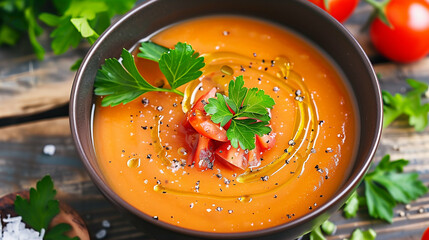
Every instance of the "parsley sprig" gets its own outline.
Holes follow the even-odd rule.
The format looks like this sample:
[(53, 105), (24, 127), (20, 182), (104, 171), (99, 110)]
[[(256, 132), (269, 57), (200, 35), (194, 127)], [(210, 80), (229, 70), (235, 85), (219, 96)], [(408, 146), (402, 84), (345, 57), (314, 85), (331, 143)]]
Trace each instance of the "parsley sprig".
[(428, 90), (428, 86), (426, 83), (411, 79), (406, 79), (407, 83), (412, 87), (412, 90), (408, 92), (404, 95), (398, 94), (393, 95), (386, 91), (382, 91), (384, 107), (383, 105), (384, 117), (384, 121), (383, 126), (386, 127), (401, 115), (405, 115), (409, 117), (409, 124), (414, 127), (417, 131), (423, 131), (428, 124), (429, 103), (421, 104), (421, 96)]
[(55, 226), (50, 229), (48, 227), (53, 218), (60, 213), (59, 202), (55, 198), (56, 193), (53, 182), (50, 176), (46, 176), (37, 182), (36, 189), (32, 188), (30, 190), (30, 195), (29, 200), (24, 199), (18, 195), (14, 203), (15, 211), (18, 215), (22, 216), (23, 221), (35, 230), (40, 232), (44, 228), (46, 232), (44, 239), (47, 240), (78, 240), (78, 237), (71, 238), (64, 235), (65, 232), (71, 230), (71, 226), (68, 224), (62, 223)]
[(239, 146), (243, 149), (251, 150), (255, 148), (255, 135), (261, 136), (271, 132), (271, 128), (268, 126), (270, 118), (268, 109), (272, 109), (275, 103), (273, 99), (262, 90), (255, 88), (249, 88), (244, 87), (244, 83), (243, 76), (239, 76), (234, 80), (229, 81), (228, 96), (219, 93), (215, 94), (217, 98), (210, 98), (208, 103), (204, 108), (208, 115), (211, 115), (211, 119), (214, 123), (218, 123), (222, 126), (225, 126), (231, 120), (230, 128), (227, 131), (227, 138), (231, 141), (231, 145), (235, 148)]
[(367, 174), (364, 179), (365, 191), (365, 196), (360, 198), (357, 194), (353, 194), (346, 204), (344, 209), (347, 209), (346, 215), (347, 219), (356, 215), (359, 205), (366, 205), (370, 216), (374, 218), (379, 218), (391, 223), (393, 218), (393, 209), (397, 203), (408, 203), (425, 194), (428, 190), (426, 186), (418, 179), (418, 173), (403, 173), (403, 169), (409, 162), (409, 161), (402, 159), (394, 161), (390, 161), (390, 155), (384, 156), (379, 164), (373, 172)]
[(134, 61), (134, 57), (127, 50), (123, 49), (121, 56), (122, 62), (114, 58), (106, 59), (105, 63), (97, 73), (94, 86), (96, 95), (105, 95), (102, 101), (102, 106), (115, 106), (121, 103), (125, 104), (133, 100), (142, 94), (153, 91), (173, 92), (182, 96), (185, 95), (176, 88), (196, 79), (202, 75), (200, 69), (204, 67), (204, 58), (198, 56), (189, 44), (178, 42), (173, 49), (167, 50), (162, 47), (154, 47), (156, 44), (142, 44), (140, 57), (144, 57), (159, 63), (159, 68), (166, 78), (171, 88), (159, 88), (152, 85), (143, 78), (138, 71)]

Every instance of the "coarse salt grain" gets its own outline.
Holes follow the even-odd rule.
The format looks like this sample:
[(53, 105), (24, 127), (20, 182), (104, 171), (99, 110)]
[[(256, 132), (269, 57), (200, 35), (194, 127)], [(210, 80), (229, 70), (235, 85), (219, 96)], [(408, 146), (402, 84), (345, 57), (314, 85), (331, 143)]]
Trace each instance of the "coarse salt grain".
[[(43, 240), (43, 238), (45, 234), (45, 230), (43, 229), (42, 228), (40, 233), (34, 230), (35, 229), (27, 228), (25, 227), (25, 223), (22, 222), (22, 218), (21, 216), (13, 217), (11, 219), (10, 215), (7, 215), (7, 218), (4, 218), (0, 217), (1, 221), (0, 221), (0, 240), (15, 240), (19, 239), (26, 240)], [(6, 225), (2, 230), (2, 224), (1, 222), (2, 220)]]

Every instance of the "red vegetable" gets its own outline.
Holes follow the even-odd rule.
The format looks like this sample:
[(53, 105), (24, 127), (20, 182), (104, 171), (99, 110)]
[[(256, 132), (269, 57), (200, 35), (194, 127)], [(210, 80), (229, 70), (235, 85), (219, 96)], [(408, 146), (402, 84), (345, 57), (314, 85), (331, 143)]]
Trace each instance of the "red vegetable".
[(261, 138), (259, 135), (256, 135), (256, 139), (259, 144), (260, 144), (262, 152), (263, 151), (273, 148), (275, 144), (275, 136), (273, 132), (270, 133), (265, 135), (264, 134)]
[(249, 151), (248, 156), (248, 167), (252, 168), (259, 167), (261, 164), (261, 152), (260, 148), (259, 143), (254, 144), (256, 145), (255, 149)]
[(214, 152), (213, 140), (202, 135), (199, 135), (198, 143), (193, 158), (194, 166), (201, 169), (212, 168), (215, 157)]
[(429, 228), (427, 228), (425, 232), (424, 232), (422, 237), (421, 240), (429, 240)]
[(231, 142), (228, 142), (221, 145), (221, 146), (216, 149), (215, 154), (217, 155), (234, 166), (240, 168), (244, 170), (247, 168), (248, 164), (248, 155), (245, 151), (240, 148), (235, 148), (229, 143)]
[(340, 22), (345, 22), (348, 18), (352, 13), (356, 7), (359, 1), (360, 0), (308, 0), (318, 6), (329, 13), (332, 16)]
[(393, 0), (381, 3), (370, 0), (365, 0), (373, 5), (378, 13), (378, 17), (373, 21), (370, 27), (370, 34), (371, 40), (376, 49), (383, 55), (388, 58), (395, 61), (405, 63), (416, 61), (426, 56), (429, 52), (429, 1), (423, 0)]
[(219, 125), (211, 121), (211, 117), (207, 115), (203, 112), (198, 110), (193, 110), (189, 115), (189, 122), (194, 129), (199, 133), (204, 136), (214, 140), (224, 142), (228, 141), (226, 133), (226, 130)]

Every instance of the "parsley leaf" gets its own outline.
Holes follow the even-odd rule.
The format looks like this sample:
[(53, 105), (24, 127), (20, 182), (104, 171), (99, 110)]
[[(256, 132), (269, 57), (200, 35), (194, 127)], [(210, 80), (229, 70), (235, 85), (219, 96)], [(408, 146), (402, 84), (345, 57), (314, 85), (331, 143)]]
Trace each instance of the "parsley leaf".
[(142, 42), (141, 45), (140, 49), (139, 47), (140, 52), (136, 55), (139, 57), (151, 60), (156, 62), (160, 62), (159, 61), (161, 57), (164, 53), (168, 52), (169, 49), (159, 45), (152, 42)]
[(356, 192), (347, 201), (344, 209), (346, 217), (355, 217), (357, 210), (357, 205), (366, 205), (370, 216), (374, 218), (379, 218), (391, 223), (393, 216), (393, 209), (397, 203), (408, 203), (427, 193), (428, 189), (418, 178), (418, 173), (403, 173), (403, 168), (408, 165), (409, 161), (402, 159), (394, 161), (390, 161), (390, 156), (386, 155), (382, 159), (377, 167), (371, 172), (364, 177), (365, 193), (365, 197), (363, 198), (358, 196)]
[[(255, 88), (247, 89), (244, 85), (243, 76), (239, 76), (234, 80), (229, 81), (228, 96), (217, 93), (217, 98), (210, 98), (208, 103), (204, 108), (208, 115), (211, 115), (211, 119), (214, 123), (218, 123), (222, 126), (226, 125), (231, 119), (231, 124), (227, 132), (227, 138), (231, 141), (231, 145), (235, 148), (241, 147), (243, 149), (251, 150), (255, 148), (255, 135), (263, 135), (271, 132), (271, 128), (267, 126), (269, 123), (270, 117), (267, 109), (272, 108), (275, 103), (273, 99), (262, 90)], [(230, 107), (234, 113), (229, 110)]]
[(46, 232), (44, 239), (49, 240), (78, 240), (78, 237), (71, 238), (64, 235), (64, 233), (70, 230), (71, 226), (65, 223), (58, 224), (50, 229), (48, 227), (53, 218), (60, 212), (59, 204), (58, 200), (55, 200), (56, 191), (51, 177), (47, 175), (37, 182), (36, 189), (32, 188), (30, 190), (30, 195), (29, 200), (23, 199), (19, 194), (16, 198), (14, 203), (15, 211), (18, 215), (22, 216), (23, 221), (35, 230), (40, 232), (44, 228)]
[(348, 199), (345, 204), (343, 210), (346, 218), (351, 218), (356, 216), (359, 206), (359, 204), (358, 195), (356, 191), (352, 193), (352, 194)]
[(336, 232), (337, 226), (332, 222), (328, 220), (325, 221), (325, 222), (313, 229), (313, 230), (309, 235), (310, 240), (326, 240), (324, 233), (328, 235), (332, 235)]
[(56, 225), (49, 230), (44, 237), (44, 240), (79, 240), (79, 237), (75, 237), (71, 238), (65, 235), (66, 232), (71, 230), (72, 228), (69, 224), (63, 223), (59, 223), (61, 224)]
[(54, 5), (57, 9), (59, 16), (54, 14), (45, 12), (45, 13), (40, 14), (39, 19), (43, 22), (50, 26), (55, 27), (55, 29), (50, 35), (53, 39), (51, 46), (55, 54), (61, 54), (66, 52), (71, 47), (76, 48), (83, 37), (93, 44), (98, 37), (110, 24), (110, 19), (117, 14), (122, 14), (131, 9), (136, 0), (124, 0), (120, 1), (108, 0), (75, 0), (61, 1), (55, 0)]
[(133, 100), (142, 94), (151, 91), (155, 91), (158, 89), (151, 85), (139, 74), (132, 55), (126, 50), (124, 48), (121, 55), (122, 59), (122, 65), (118, 60), (113, 58), (109, 59), (106, 59), (105, 63), (97, 73), (94, 85), (95, 89), (94, 91), (96, 95), (109, 95), (102, 99), (102, 106), (109, 106), (107, 105), (115, 106), (121, 103), (125, 104)]
[(350, 240), (375, 240), (377, 235), (375, 231), (374, 230), (370, 228), (369, 230), (363, 231), (359, 229), (355, 229), (352, 234)]
[(232, 119), (233, 115), (229, 109), (227, 104), (226, 102), (229, 98), (219, 93), (216, 94), (217, 100), (217, 101), (210, 101), (211, 104), (207, 104), (205, 108), (205, 109), (207, 113), (212, 115), (211, 120), (216, 123), (220, 123), (221, 127), (225, 125)]
[(161, 71), (165, 76), (171, 87), (174, 89), (191, 81), (198, 78), (202, 75), (202, 71), (199, 70), (205, 66), (204, 57), (198, 57), (199, 54), (194, 52), (190, 44), (182, 43), (180, 42), (175, 45), (175, 49), (161, 55), (159, 62), (159, 67)]
[(183, 96), (183, 93), (175, 89), (197, 78), (203, 73), (199, 69), (204, 67), (204, 57), (198, 57), (190, 45), (183, 43), (178, 43), (174, 49), (164, 52), (159, 59), (160, 70), (164, 73), (172, 89), (161, 88), (155, 87), (148, 83), (139, 73), (133, 57), (131, 53), (124, 49), (121, 54), (122, 62), (114, 58), (106, 59), (105, 63), (97, 73), (94, 86), (96, 95), (106, 95), (102, 101), (102, 106), (115, 106), (121, 103), (125, 104), (135, 99), (146, 92), (156, 91), (173, 92)]
[(417, 131), (423, 131), (428, 124), (429, 103), (421, 105), (421, 96), (428, 90), (428, 86), (426, 83), (411, 79), (406, 79), (407, 82), (413, 89), (404, 95), (398, 94), (393, 95), (386, 91), (382, 91), (383, 99), (383, 103), (384, 121), (383, 126), (386, 127), (391, 123), (397, 118), (402, 115), (408, 116), (409, 120), (409, 124), (414, 127)]
[(58, 214), (60, 210), (58, 201), (54, 199), (56, 194), (52, 180), (49, 176), (46, 176), (38, 182), (36, 186), (36, 189), (32, 188), (30, 190), (30, 196), (29, 200), (24, 199), (20, 196), (17, 196), (15, 202), (15, 211), (18, 215), (22, 216), (24, 222), (28, 224), (34, 229), (40, 232), (41, 228), (47, 229), (52, 218)]

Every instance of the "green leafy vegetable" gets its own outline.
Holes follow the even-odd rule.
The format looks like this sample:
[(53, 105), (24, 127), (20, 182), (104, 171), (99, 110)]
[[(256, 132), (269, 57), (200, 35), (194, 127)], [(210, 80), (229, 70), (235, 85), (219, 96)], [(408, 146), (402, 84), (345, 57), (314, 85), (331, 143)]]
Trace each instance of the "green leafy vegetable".
[(319, 225), (318, 227), (317, 227), (310, 233), (309, 238), (311, 240), (326, 240), (326, 239), (323, 234), (321, 229)]
[(133, 100), (139, 96), (147, 92), (156, 91), (173, 92), (183, 96), (183, 93), (175, 89), (197, 78), (203, 73), (199, 70), (204, 66), (204, 57), (197, 57), (190, 45), (178, 42), (175, 47), (175, 49), (164, 52), (161, 56), (159, 60), (160, 69), (166, 77), (172, 89), (161, 88), (155, 87), (148, 83), (139, 73), (135, 64), (133, 56), (128, 51), (124, 49), (121, 55), (122, 60), (121, 64), (116, 58), (106, 59), (105, 63), (97, 73), (94, 86), (96, 95), (108, 95), (102, 99), (102, 106), (115, 106), (121, 103), (125, 104)]
[(370, 228), (369, 230), (363, 231), (359, 229), (355, 229), (352, 234), (350, 240), (375, 240), (377, 235), (375, 231), (374, 230)]
[(141, 45), (140, 49), (139, 47), (140, 52), (136, 55), (139, 57), (151, 60), (157, 62), (161, 59), (161, 56), (165, 53), (169, 51), (169, 49), (159, 45), (152, 42), (142, 42)]
[(323, 232), (329, 235), (333, 235), (336, 231), (337, 227), (334, 223), (328, 220), (327, 220), (320, 226)]
[(0, 44), (15, 45), (22, 35), (27, 35), (38, 59), (43, 59), (44, 53), (45, 52), (43, 48), (37, 40), (37, 38), (43, 31), (37, 22), (37, 16), (41, 10), (46, 5), (46, 1), (40, 0), (41, 1), (31, 0), (4, 0), (0, 2)]
[(24, 199), (18, 195), (14, 203), (16, 213), (22, 217), (23, 221), (35, 230), (40, 232), (43, 229), (47, 230), (45, 239), (60, 240), (62, 239), (67, 240), (75, 240), (80, 238), (70, 238), (63, 235), (64, 232), (70, 230), (70, 225), (66, 224), (60, 224), (50, 230), (48, 227), (52, 219), (60, 212), (59, 203), (55, 198), (56, 192), (54, 188), (53, 182), (50, 176), (46, 176), (37, 182), (36, 189), (32, 188), (30, 190), (30, 195), (29, 200)]
[(98, 37), (110, 24), (110, 19), (117, 14), (123, 14), (132, 8), (136, 0), (123, 0), (119, 1), (115, 0), (0, 0), (0, 44), (15, 45), (22, 35), (28, 35), (31, 44), (38, 59), (42, 60), (45, 53), (44, 49), (36, 39), (44, 30), (38, 25), (38, 19), (56, 29), (49, 35), (53, 38), (52, 45), (53, 53), (60, 54), (65, 52), (71, 47), (77, 47), (82, 38), (86, 38), (92, 44)]
[(326, 240), (324, 233), (328, 235), (330, 235), (334, 234), (337, 228), (336, 225), (332, 222), (328, 220), (327, 220), (324, 222), (319, 226), (313, 229), (309, 236), (310, 240)]
[(386, 154), (374, 171), (366, 175), (364, 179), (365, 187), (365, 195), (369, 213), (373, 217), (383, 219), (389, 222), (392, 222), (393, 214), (393, 209), (397, 202), (403, 203), (407, 203), (418, 198), (420, 196), (424, 195), (428, 190), (424, 184), (418, 179), (418, 173), (403, 173), (403, 167), (409, 164), (407, 160), (402, 159), (394, 161), (390, 161), (390, 156)]
[(386, 127), (391, 123), (397, 118), (402, 115), (408, 116), (409, 120), (409, 124), (414, 127), (417, 131), (423, 131), (428, 124), (429, 103), (421, 105), (421, 96), (428, 90), (428, 86), (426, 83), (411, 79), (407, 79), (407, 83), (414, 89), (404, 95), (398, 94), (393, 95), (386, 91), (382, 91), (384, 107), (383, 105), (384, 117), (384, 121), (383, 126)]
[(70, 225), (65, 223), (61, 223), (57, 225), (56, 225), (47, 232), (44, 237), (44, 240), (79, 240), (79, 237), (75, 237), (71, 238), (64, 234), (72, 229)]
[(352, 193), (352, 194), (346, 202), (343, 210), (346, 218), (350, 218), (355, 217), (359, 207), (359, 204), (358, 195), (356, 191)]
[(109, 26), (111, 18), (117, 14), (122, 14), (131, 9), (136, 0), (125, 0), (121, 1), (107, 0), (74, 0), (60, 1), (56, 0), (54, 5), (56, 6), (59, 15), (48, 13), (42, 13), (39, 18), (42, 21), (48, 25), (57, 28), (50, 34), (53, 39), (52, 44), (52, 48), (55, 54), (61, 54), (65, 52), (71, 47), (77, 47), (82, 38), (86, 38), (91, 44), (95, 42), (99, 35)]
[(175, 49), (161, 55), (159, 62), (159, 67), (161, 71), (165, 76), (171, 87), (174, 89), (191, 81), (198, 78), (202, 75), (202, 71), (199, 70), (205, 66), (204, 57), (198, 57), (199, 54), (194, 52), (190, 44), (182, 43), (180, 42), (175, 45)]
[[(268, 126), (270, 118), (268, 110), (274, 106), (275, 102), (270, 96), (265, 94), (264, 91), (254, 88), (249, 89), (244, 86), (243, 76), (239, 76), (234, 80), (229, 81), (228, 96), (217, 93), (217, 98), (210, 98), (208, 103), (204, 108), (208, 115), (211, 115), (211, 120), (215, 123), (219, 123), (222, 127), (231, 120), (231, 124), (227, 132), (227, 136), (230, 141), (232, 146), (236, 148), (239, 146), (243, 149), (251, 150), (255, 148), (255, 135), (261, 136), (272, 131)], [(234, 113), (229, 110), (230, 107)]]
[(388, 222), (392, 222), (393, 214), (393, 209), (397, 203), (408, 203), (425, 194), (428, 190), (426, 186), (418, 179), (418, 173), (403, 173), (403, 169), (409, 162), (409, 161), (402, 159), (394, 161), (390, 161), (390, 155), (384, 156), (379, 164), (372, 173), (368, 173), (364, 178), (365, 192), (364, 203), (356, 192), (353, 194), (346, 203), (344, 210), (346, 217), (351, 217), (355, 216), (359, 205), (366, 205), (370, 216), (374, 218), (382, 219)]

